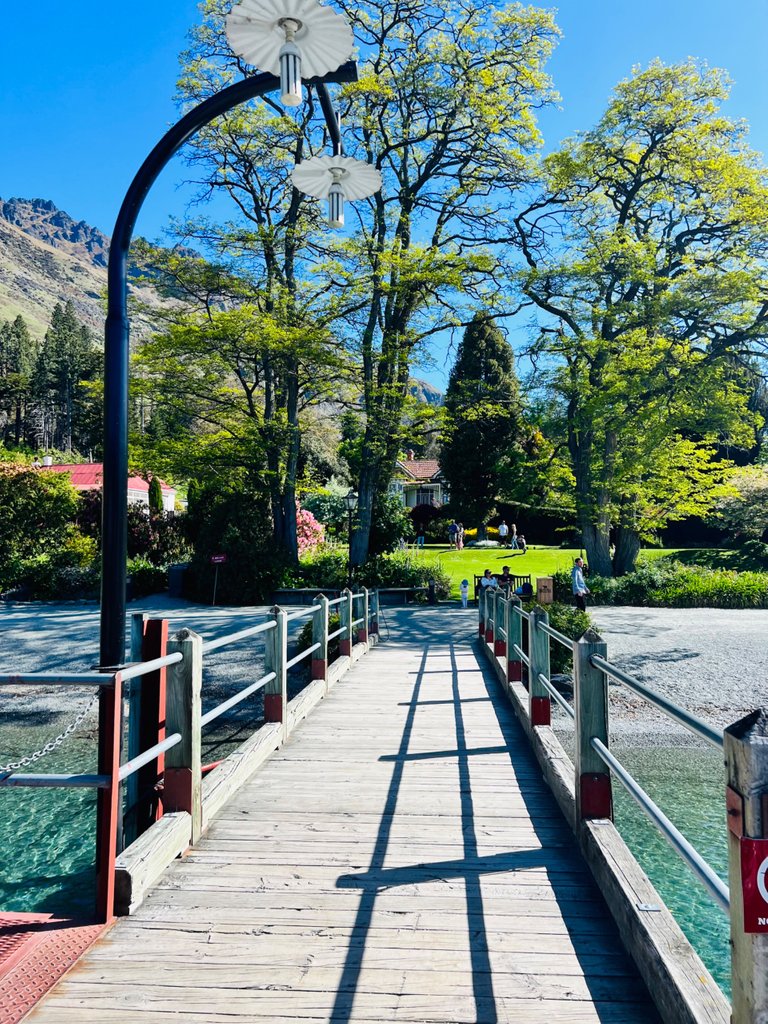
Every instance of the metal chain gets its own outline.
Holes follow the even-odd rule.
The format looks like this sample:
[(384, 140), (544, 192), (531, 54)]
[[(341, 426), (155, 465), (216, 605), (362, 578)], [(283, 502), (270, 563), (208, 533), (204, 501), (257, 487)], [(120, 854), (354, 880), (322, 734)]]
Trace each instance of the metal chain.
[(30, 755), (19, 760), (0, 767), (0, 774), (17, 771), (22, 768), (27, 767), (59, 747), (82, 723), (98, 701), (99, 695), (98, 689), (91, 699), (83, 709), (61, 734)]

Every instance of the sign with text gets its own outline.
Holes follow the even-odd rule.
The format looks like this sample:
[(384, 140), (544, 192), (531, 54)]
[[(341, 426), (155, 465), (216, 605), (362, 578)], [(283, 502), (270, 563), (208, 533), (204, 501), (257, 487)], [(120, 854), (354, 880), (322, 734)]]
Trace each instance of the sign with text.
[(227, 559), (227, 554), (217, 554), (210, 557), (210, 563), (215, 565), (222, 564), (226, 563)]
[(768, 839), (753, 839), (742, 837), (740, 843), (741, 870), (744, 914), (744, 929), (746, 933), (768, 933)]

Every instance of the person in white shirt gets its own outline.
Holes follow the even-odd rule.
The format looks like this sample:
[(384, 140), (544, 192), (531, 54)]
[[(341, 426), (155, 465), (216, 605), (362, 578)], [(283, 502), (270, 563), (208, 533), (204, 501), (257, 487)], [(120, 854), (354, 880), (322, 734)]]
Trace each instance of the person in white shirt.
[(498, 584), (496, 577), (492, 576), (490, 569), (486, 569), (483, 576), (480, 581), (480, 585), (483, 589), (492, 588), (497, 588)]
[(504, 520), (502, 520), (498, 528), (499, 539), (502, 545), (506, 545), (509, 532), (509, 528)]
[(467, 579), (463, 579), (460, 584), (460, 592), (462, 607), (466, 609), (468, 605), (469, 583)]
[(586, 585), (583, 573), (584, 563), (583, 558), (579, 557), (575, 559), (575, 563), (571, 573), (573, 598), (576, 607), (583, 611), (586, 611), (586, 597), (590, 592)]

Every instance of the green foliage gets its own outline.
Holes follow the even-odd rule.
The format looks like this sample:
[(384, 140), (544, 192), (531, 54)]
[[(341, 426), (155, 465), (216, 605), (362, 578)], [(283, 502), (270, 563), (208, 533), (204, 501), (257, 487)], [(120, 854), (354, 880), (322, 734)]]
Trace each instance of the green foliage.
[(369, 544), (369, 554), (373, 556), (394, 551), (402, 540), (409, 539), (413, 536), (412, 522), (407, 510), (398, 496), (387, 494), (379, 494), (375, 500), (373, 508), (373, 520), (371, 528)]
[[(594, 604), (627, 605), (659, 607), (768, 608), (768, 573), (712, 569), (697, 565), (686, 565), (672, 559), (660, 559), (642, 565), (634, 572), (619, 578), (590, 576), (588, 583)], [(570, 574), (563, 571), (556, 574), (556, 597), (570, 591)]]
[(149, 482), (148, 499), (149, 510), (151, 515), (158, 515), (164, 513), (163, 496), (162, 489), (159, 478), (153, 474)]
[(213, 587), (215, 567), (209, 562), (212, 555), (227, 554), (227, 562), (219, 567), (217, 598), (221, 603), (244, 604), (260, 603), (268, 599), (276, 588), (295, 585), (295, 574), (288, 568), (285, 558), (272, 542), (268, 504), (260, 487), (252, 488), (245, 474), (229, 480), (200, 484), (193, 506), (189, 508), (186, 519), (187, 533), (194, 550), (187, 577), (191, 597), (210, 601)]
[(436, 595), (439, 600), (448, 600), (451, 592), (451, 578), (439, 564), (431, 563), (407, 553), (398, 553), (379, 555), (371, 560), (360, 570), (360, 581), (369, 588), (382, 587), (427, 587), (432, 580), (436, 585)]
[(311, 512), (319, 522), (326, 526), (326, 536), (339, 538), (346, 540), (348, 525), (348, 513), (346, 503), (342, 494), (333, 493), (329, 491), (324, 491), (307, 495), (301, 502), (303, 508)]
[(763, 466), (749, 466), (737, 471), (728, 481), (731, 486), (731, 492), (724, 495), (718, 502), (710, 517), (712, 523), (723, 528), (732, 540), (744, 537), (754, 541), (761, 541), (768, 531), (768, 469)]
[[(311, 620), (304, 625), (297, 638), (296, 645), (296, 653), (302, 652), (313, 645), (313, 625)], [(328, 642), (327, 652), (329, 665), (340, 657), (340, 637), (335, 637)], [(332, 612), (329, 616), (328, 630), (330, 635), (341, 627), (340, 615)], [(358, 630), (353, 628), (352, 635), (353, 644), (358, 641)], [(308, 667), (308, 660), (300, 664)]]
[[(575, 481), (577, 512), (590, 563), (603, 576), (633, 568), (640, 541), (673, 520), (701, 514), (724, 495), (729, 466), (721, 457), (724, 446), (752, 448), (761, 420), (748, 408), (755, 381), (747, 365), (764, 353), (768, 332), (768, 308), (762, 300), (765, 286), (765, 237), (768, 224), (768, 180), (757, 156), (747, 148), (744, 124), (727, 119), (719, 110), (729, 91), (726, 75), (692, 61), (669, 67), (656, 61), (618, 86), (603, 118), (593, 130), (572, 140), (545, 160), (543, 192), (515, 219), (528, 267), (522, 279), (524, 293), (543, 311), (543, 326), (533, 354), (540, 359), (540, 382), (559, 396), (562, 415), (560, 438), (568, 450)], [(611, 565), (608, 536), (616, 529), (616, 552)]]
[(15, 584), (19, 563), (24, 559), (62, 548), (69, 535), (78, 505), (78, 495), (65, 475), (34, 470), (17, 462), (1, 461), (0, 466), (0, 589)]
[(481, 525), (490, 517), (498, 495), (502, 474), (522, 461), (521, 435), (523, 427), (518, 383), (514, 370), (514, 359), (511, 347), (490, 316), (478, 313), (467, 328), (459, 345), (445, 397), (446, 423), (440, 462), (451, 497), (451, 506), (466, 523)]
[(139, 556), (129, 560), (127, 566), (127, 574), (130, 579), (131, 594), (133, 599), (164, 592), (168, 590), (168, 576), (167, 569), (154, 564), (147, 558)]
[[(578, 609), (574, 606), (556, 601), (549, 605), (540, 606), (548, 613), (550, 626), (562, 633), (573, 640), (577, 640), (594, 624), (589, 614)], [(552, 674), (565, 673), (570, 673), (574, 667), (571, 652), (558, 642), (551, 640), (550, 645), (550, 669)], [(535, 602), (526, 602), (525, 606), (528, 611), (535, 606)], [(527, 639), (527, 622), (524, 621), (524, 634)]]

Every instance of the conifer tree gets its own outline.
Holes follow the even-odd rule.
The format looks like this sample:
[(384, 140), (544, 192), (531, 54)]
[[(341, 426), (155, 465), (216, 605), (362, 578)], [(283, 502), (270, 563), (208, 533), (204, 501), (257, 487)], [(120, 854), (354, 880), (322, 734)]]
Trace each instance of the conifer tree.
[(509, 476), (511, 465), (520, 458), (519, 440), (522, 429), (521, 404), (512, 348), (489, 314), (479, 313), (469, 324), (459, 345), (456, 361), (451, 371), (445, 398), (447, 422), (440, 464), (449, 489), (451, 505), (463, 521), (476, 523), (482, 528), (492, 512), (502, 476)]
[(0, 324), (0, 415), (3, 421), (3, 434), (7, 440), (11, 440), (17, 445), (23, 440), (26, 410), (30, 397), (31, 377), (36, 355), (36, 346), (23, 317), (19, 315), (13, 320)]

